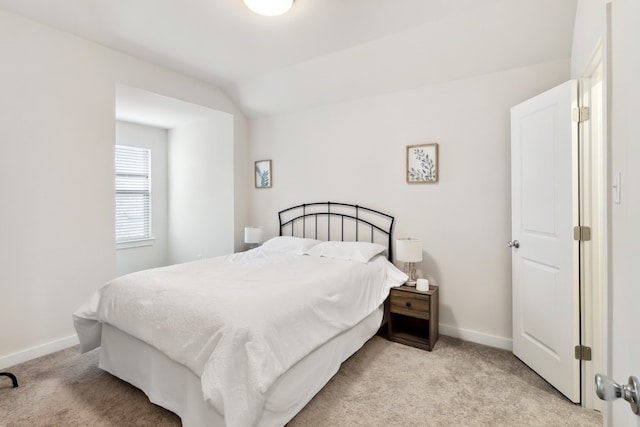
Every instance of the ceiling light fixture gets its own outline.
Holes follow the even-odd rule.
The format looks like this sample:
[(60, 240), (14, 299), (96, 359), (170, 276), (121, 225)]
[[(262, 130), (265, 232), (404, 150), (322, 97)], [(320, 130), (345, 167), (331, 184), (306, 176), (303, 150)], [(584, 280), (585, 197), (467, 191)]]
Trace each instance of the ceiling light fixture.
[(245, 4), (249, 9), (258, 14), (266, 16), (276, 16), (281, 15), (287, 12), (292, 6), (294, 0), (243, 0)]

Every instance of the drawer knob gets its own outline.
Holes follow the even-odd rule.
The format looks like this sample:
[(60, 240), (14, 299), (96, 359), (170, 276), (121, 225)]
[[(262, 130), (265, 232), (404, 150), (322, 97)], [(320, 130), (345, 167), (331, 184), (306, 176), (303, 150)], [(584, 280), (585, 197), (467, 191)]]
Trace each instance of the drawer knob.
[(410, 308), (411, 306), (411, 302), (408, 301), (405, 303), (406, 307)]

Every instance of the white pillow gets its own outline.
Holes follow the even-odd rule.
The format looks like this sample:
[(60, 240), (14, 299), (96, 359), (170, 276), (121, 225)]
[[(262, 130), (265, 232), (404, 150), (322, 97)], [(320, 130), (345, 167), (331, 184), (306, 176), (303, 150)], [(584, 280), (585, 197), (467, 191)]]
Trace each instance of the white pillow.
[(375, 243), (359, 242), (328, 241), (330, 242), (322, 242), (306, 250), (305, 254), (313, 256), (350, 260), (366, 263), (377, 255), (386, 252), (386, 247)]
[(278, 236), (273, 238), (272, 238), (262, 244), (261, 248), (275, 251), (301, 255), (305, 254), (307, 250), (320, 243), (319, 240), (289, 236)]

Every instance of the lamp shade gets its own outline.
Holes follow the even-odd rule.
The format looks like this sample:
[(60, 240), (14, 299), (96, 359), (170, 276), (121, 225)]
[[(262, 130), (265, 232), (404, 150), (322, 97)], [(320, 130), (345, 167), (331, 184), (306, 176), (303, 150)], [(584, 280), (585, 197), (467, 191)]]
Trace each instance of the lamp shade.
[(287, 12), (292, 6), (294, 0), (243, 0), (245, 4), (249, 9), (258, 14), (266, 16), (276, 16), (281, 15)]
[(245, 227), (244, 232), (244, 239), (245, 243), (253, 244), (257, 244), (262, 243), (263, 240), (262, 229), (258, 227)]
[(418, 262), (422, 261), (422, 242), (420, 239), (406, 238), (396, 239), (396, 257), (398, 261), (405, 262)]

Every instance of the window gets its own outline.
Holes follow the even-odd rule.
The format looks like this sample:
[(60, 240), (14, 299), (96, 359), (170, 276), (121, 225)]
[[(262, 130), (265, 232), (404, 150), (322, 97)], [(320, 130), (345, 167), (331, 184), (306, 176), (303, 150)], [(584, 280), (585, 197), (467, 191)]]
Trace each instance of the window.
[(129, 146), (116, 145), (115, 157), (116, 179), (116, 244), (124, 243), (151, 239), (151, 180), (150, 171), (151, 153), (150, 149)]

